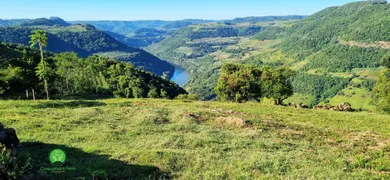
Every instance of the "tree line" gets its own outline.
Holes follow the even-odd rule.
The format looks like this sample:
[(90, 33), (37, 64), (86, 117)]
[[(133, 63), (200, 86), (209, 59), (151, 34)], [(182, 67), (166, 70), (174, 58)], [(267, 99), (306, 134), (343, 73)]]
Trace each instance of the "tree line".
[(47, 44), (47, 37), (45, 32), (41, 30), (37, 30), (30, 36), (31, 40), (31, 47), (35, 47), (37, 43), (40, 50), (19, 45), (0, 44), (0, 60), (2, 67), (0, 70), (0, 93), (4, 96), (11, 96), (15, 94), (21, 94), (26, 90), (30, 90), (34, 89), (40, 95), (44, 95), (48, 100), (51, 94), (56, 96), (89, 95), (102, 95), (131, 98), (174, 98), (180, 94), (188, 94), (185, 90), (167, 79), (161, 78), (149, 72), (138, 69), (133, 65), (125, 62), (120, 62), (110, 58), (93, 55), (86, 58), (80, 58), (74, 53), (64, 53), (56, 54), (44, 51), (43, 49)]

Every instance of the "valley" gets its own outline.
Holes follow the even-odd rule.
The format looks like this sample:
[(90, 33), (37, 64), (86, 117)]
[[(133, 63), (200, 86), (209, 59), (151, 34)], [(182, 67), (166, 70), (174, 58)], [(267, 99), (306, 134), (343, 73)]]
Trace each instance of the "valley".
[[(380, 27), (388, 23), (386, 19), (387, 4), (374, 4), (366, 2), (356, 2), (337, 7), (328, 8), (302, 20), (289, 19), (279, 20), (271, 20), (263, 22), (245, 22), (245, 19), (237, 23), (222, 22), (215, 22), (198, 25), (190, 25), (179, 30), (159, 43), (149, 46), (146, 50), (160, 58), (167, 59), (186, 68), (191, 75), (189, 82), (185, 87), (191, 93), (197, 94), (200, 98), (208, 100), (216, 97), (213, 91), (217, 81), (219, 71), (224, 63), (240, 63), (271, 67), (286, 66), (300, 73), (305, 73), (295, 77), (293, 82), (296, 94), (287, 102), (303, 103), (312, 106), (317, 104), (338, 103), (349, 98), (348, 96), (354, 96), (351, 101), (354, 106), (368, 110), (374, 110), (371, 100), (371, 90), (382, 69), (379, 64), (381, 59), (388, 51), (387, 44), (388, 32)], [(328, 82), (344, 82), (342, 86), (334, 87), (331, 93), (324, 94), (325, 88), (316, 86), (323, 86), (319, 84), (312, 85), (313, 91), (301, 90), (299, 84), (308, 83), (308, 78), (314, 81), (319, 81), (323, 76), (328, 76)], [(356, 31), (358, 24), (364, 24), (360, 31), (372, 33), (363, 35)], [(353, 20), (357, 17), (364, 17), (357, 22)], [(344, 96), (344, 91), (350, 91), (350, 95)], [(376, 25), (370, 26), (374, 21)]]
[[(238, 1), (215, 0), (211, 1), (112, 1), (43, 1), (39, 2), (4, 2), (4, 7), (0, 6), (0, 18), (11, 17), (0, 21), (0, 180), (69, 179), (113, 180), (120, 179), (315, 179), (390, 179), (390, 28), (390, 4), (383, 0), (352, 1), (340, 0), (318, 2), (290, 1), (267, 2), (258, 0)], [(54, 11), (60, 16), (47, 18)]]

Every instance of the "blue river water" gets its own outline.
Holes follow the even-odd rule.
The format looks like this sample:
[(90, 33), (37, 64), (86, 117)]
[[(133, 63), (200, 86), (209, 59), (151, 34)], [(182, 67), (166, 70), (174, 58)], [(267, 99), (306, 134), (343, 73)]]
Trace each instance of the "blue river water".
[(170, 79), (173, 81), (177, 84), (182, 87), (188, 82), (188, 79), (190, 75), (189, 73), (185, 71), (186, 70), (180, 67), (176, 66), (175, 67), (175, 71), (173, 77)]

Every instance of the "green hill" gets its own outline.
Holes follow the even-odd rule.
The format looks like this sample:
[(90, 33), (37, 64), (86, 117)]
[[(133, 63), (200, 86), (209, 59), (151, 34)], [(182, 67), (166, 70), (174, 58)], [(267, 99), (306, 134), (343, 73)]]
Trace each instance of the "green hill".
[[(103, 179), (389, 179), (390, 164), (389, 149), (390, 126), (388, 122), (390, 116), (364, 112), (353, 113), (299, 109), (254, 103), (241, 104), (210, 102), (185, 102), (177, 100), (137, 99), (106, 99), (108, 100), (84, 101), (0, 101), (0, 115), (5, 126), (15, 128), (23, 147), (20, 152), (21, 158), (28, 152), (32, 168), (25, 173), (31, 179), (87, 179), (94, 176)], [(52, 167), (47, 158), (50, 151), (57, 148), (64, 150), (68, 154), (65, 166), (77, 169), (63, 173), (38, 173), (42, 167)]]
[[(257, 33), (271, 27), (279, 27), (290, 26), (295, 20), (287, 21), (253, 22), (234, 23), (226, 22), (219, 22), (195, 25), (191, 25), (180, 29), (170, 36), (158, 43), (146, 48), (146, 50), (160, 58), (186, 68), (191, 74), (189, 82), (186, 87), (190, 92), (195, 94), (204, 99), (211, 99), (215, 97), (214, 88), (217, 81), (219, 68), (226, 62), (251, 63), (259, 65), (264, 63), (262, 61), (249, 58), (261, 52), (268, 53), (270, 48), (268, 46), (275, 42), (263, 42), (259, 40), (251, 40), (251, 37)], [(252, 19), (248, 18), (249, 22)], [(255, 19), (259, 21), (262, 19)]]
[(50, 19), (38, 19), (25, 23), (20, 26), (12, 27), (0, 27), (0, 41), (28, 45), (29, 40), (29, 36), (34, 29), (43, 29), (48, 32), (49, 43), (46, 50), (58, 53), (61, 52), (66, 52), (73, 51), (84, 57), (94, 54), (100, 53), (110, 53), (112, 58), (116, 58), (116, 54), (122, 55), (124, 53), (128, 54), (125, 58), (122, 56), (118, 59), (134, 64), (136, 66), (155, 73), (160, 76), (164, 74), (168, 75), (168, 78), (172, 76), (174, 71), (174, 67), (168, 63), (150, 54), (143, 50), (129, 47), (111, 37), (111, 36), (102, 31), (98, 30), (94, 27), (90, 25), (75, 25), (63, 24), (66, 22), (57, 18)]
[[(57, 54), (45, 51), (44, 55), (50, 72), (48, 77), (50, 85), (49, 90), (55, 98), (66, 98), (74, 96), (87, 97), (115, 97), (142, 98), (150, 97), (155, 98), (174, 98), (180, 94), (186, 94), (185, 90), (181, 88), (176, 84), (168, 80), (157, 76), (152, 73), (139, 69), (132, 65), (124, 62), (120, 62), (112, 58), (99, 57), (95, 55), (84, 58), (79, 57), (74, 53), (65, 53)], [(0, 44), (0, 98), (30, 98), (25, 96), (26, 90), (30, 91), (35, 88), (37, 98), (41, 98), (43, 86), (36, 73), (36, 70), (41, 57), (39, 50), (16, 44)]]
[[(313, 75), (321, 76), (327, 74), (336, 77), (348, 78), (351, 81), (355, 77), (364, 82), (369, 81), (376, 80), (377, 76), (381, 70), (380, 65), (380, 60), (385, 54), (389, 53), (390, 47), (390, 31), (384, 27), (390, 24), (389, 4), (366, 2), (356, 2), (337, 7), (331, 7), (323, 10), (289, 27), (279, 28), (270, 28), (254, 36), (255, 39), (262, 40), (278, 40), (281, 42), (273, 47), (287, 57), (294, 59), (294, 61), (282, 63), (285, 65), (291, 66), (298, 71)], [(368, 107), (372, 106), (369, 98), (372, 88), (368, 87), (353, 87), (350, 96), (354, 97), (351, 101), (356, 102), (352, 104), (360, 107), (363, 106)], [(319, 99), (336, 103), (340, 101), (348, 99), (342, 91), (348, 86), (339, 89), (339, 95), (334, 97), (330, 96), (326, 98)], [(362, 91), (367, 92), (359, 97), (354, 95)], [(354, 85), (353, 80), (349, 84), (349, 86)], [(364, 105), (356, 103), (360, 101)], [(368, 71), (372, 72), (369, 74), (365, 73)], [(263, 58), (260, 56), (255, 58)]]
[[(370, 100), (372, 87), (359, 86), (354, 88), (349, 95), (343, 96), (342, 91), (354, 85), (353, 79), (357, 78), (364, 83), (375, 81), (380, 70), (380, 59), (390, 51), (390, 31), (385, 27), (390, 24), (390, 4), (367, 2), (356, 2), (337, 7), (327, 8), (313, 15), (297, 21), (272, 21), (257, 23), (262, 28), (255, 35), (249, 34), (243, 38), (241, 35), (224, 38), (224, 34), (219, 34), (219, 38), (211, 37), (207, 39), (198, 33), (207, 28), (200, 26), (191, 26), (181, 29), (177, 33), (155, 45), (151, 46), (148, 51), (161, 58), (186, 67), (191, 73), (190, 82), (185, 86), (190, 92), (198, 94), (201, 98), (208, 99), (215, 97), (213, 90), (215, 86), (219, 70), (223, 63), (230, 62), (248, 63), (260, 66), (264, 65), (271, 66), (288, 66), (300, 73), (293, 79), (296, 95), (287, 101), (297, 103), (304, 102), (311, 106), (320, 103), (335, 103), (347, 99), (350, 95), (354, 96), (352, 106), (363, 107), (372, 107)], [(249, 27), (251, 18), (229, 21), (225, 26), (240, 26)], [(361, 94), (360, 98), (351, 94)], [(246, 23), (236, 23), (234, 22), (250, 21)], [(359, 105), (360, 100), (366, 105)], [(310, 89), (305, 88), (309, 83)], [(193, 34), (199, 35), (198, 39)]]

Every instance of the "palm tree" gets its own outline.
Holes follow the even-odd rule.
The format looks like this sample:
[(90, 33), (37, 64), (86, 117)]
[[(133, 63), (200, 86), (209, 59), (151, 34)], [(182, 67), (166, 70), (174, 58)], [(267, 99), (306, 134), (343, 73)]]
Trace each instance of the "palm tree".
[(44, 59), (43, 52), (43, 47), (47, 46), (48, 42), (48, 39), (45, 31), (41, 30), (36, 30), (29, 36), (30, 38), (30, 47), (33, 48), (37, 43), (38, 45), (40, 50), (41, 56), (41, 60), (37, 68), (37, 71), (36, 71), (39, 78), (44, 81), (44, 87), (47, 99), (48, 101), (49, 99), (49, 92), (48, 81), (47, 81), (49, 74), (49, 66), (48, 68), (47, 63)]

